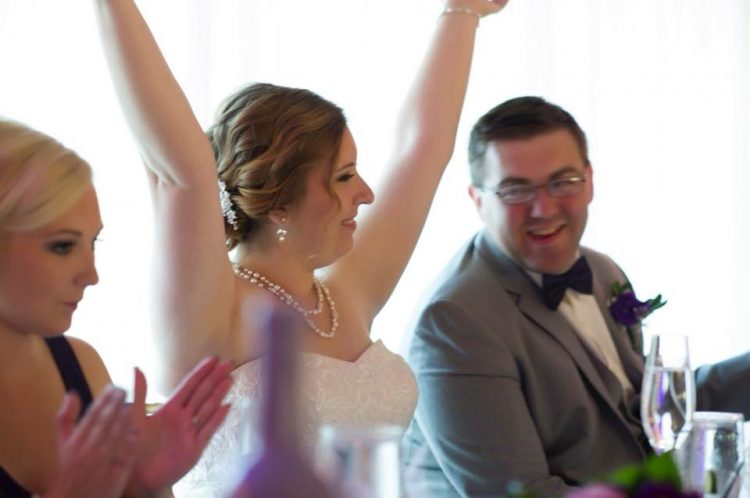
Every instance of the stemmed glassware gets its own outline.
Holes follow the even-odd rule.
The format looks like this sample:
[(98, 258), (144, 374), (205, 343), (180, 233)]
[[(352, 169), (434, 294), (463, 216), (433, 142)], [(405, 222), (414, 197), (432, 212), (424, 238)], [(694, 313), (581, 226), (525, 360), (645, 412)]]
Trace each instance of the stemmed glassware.
[(650, 443), (655, 452), (659, 454), (678, 448), (687, 435), (695, 408), (695, 386), (693, 374), (690, 364), (687, 337), (683, 335), (653, 335), (651, 342), (651, 348), (647, 358), (642, 387), (641, 410), (641, 420)]
[(344, 496), (354, 498), (398, 498), (404, 496), (402, 487), (399, 444), (404, 431), (404, 427), (393, 425), (379, 425), (368, 427), (344, 427), (332, 425), (325, 425), (320, 429), (316, 449), (316, 464), (319, 474), (337, 496)]

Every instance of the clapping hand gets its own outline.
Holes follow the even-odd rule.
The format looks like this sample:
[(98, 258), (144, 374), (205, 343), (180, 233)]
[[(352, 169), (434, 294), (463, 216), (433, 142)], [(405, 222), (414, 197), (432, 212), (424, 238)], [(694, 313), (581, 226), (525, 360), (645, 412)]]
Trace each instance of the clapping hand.
[(80, 397), (73, 393), (67, 394), (57, 416), (59, 461), (56, 477), (42, 498), (116, 498), (121, 496), (134, 464), (136, 454), (138, 437), (137, 428), (132, 419), (132, 415), (125, 402), (125, 392), (110, 385), (104, 391), (93, 403), (81, 421), (76, 423), (81, 407)]
[(157, 493), (173, 484), (193, 467), (215, 431), (223, 421), (230, 407), (221, 403), (233, 381), (229, 374), (232, 368), (231, 364), (213, 357), (203, 360), (187, 375), (167, 402), (151, 416), (145, 416), (146, 379), (137, 368), (135, 374), (135, 398), (133, 408), (139, 430), (142, 434), (132, 480), (133, 487), (146, 493)]

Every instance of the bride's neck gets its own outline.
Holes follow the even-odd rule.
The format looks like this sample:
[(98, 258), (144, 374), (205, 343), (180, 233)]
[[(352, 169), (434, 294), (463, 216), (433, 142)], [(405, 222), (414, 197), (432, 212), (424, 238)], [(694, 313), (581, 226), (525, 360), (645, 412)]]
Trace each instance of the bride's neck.
[(314, 268), (310, 267), (300, 258), (282, 251), (256, 251), (238, 251), (235, 261), (237, 265), (250, 271), (257, 272), (275, 284), (278, 284), (298, 300), (305, 300), (314, 294), (313, 287)]

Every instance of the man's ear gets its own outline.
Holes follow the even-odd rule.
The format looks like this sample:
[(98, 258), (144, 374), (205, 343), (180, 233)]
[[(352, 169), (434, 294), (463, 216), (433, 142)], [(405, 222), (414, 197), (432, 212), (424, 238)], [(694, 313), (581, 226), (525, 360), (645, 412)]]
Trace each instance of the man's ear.
[(584, 171), (586, 175), (588, 186), (587, 186), (589, 198), (589, 204), (593, 200), (594, 194), (594, 187), (593, 176), (594, 172), (591, 163), (588, 163), (586, 166)]
[(468, 193), (472, 200), (478, 212), (481, 214), (483, 200), (481, 194), (481, 190), (477, 187), (472, 184), (468, 185)]

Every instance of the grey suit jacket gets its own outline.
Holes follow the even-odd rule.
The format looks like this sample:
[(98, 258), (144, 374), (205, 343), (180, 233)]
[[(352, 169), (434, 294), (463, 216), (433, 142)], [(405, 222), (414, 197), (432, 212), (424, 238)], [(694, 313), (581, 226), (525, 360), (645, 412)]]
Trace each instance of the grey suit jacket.
[[(588, 351), (576, 332), (559, 312), (549, 310), (541, 299), (538, 286), (484, 234), (477, 235), (449, 264), (420, 316), (409, 343), (407, 358), (417, 377), (420, 395), (415, 417), (404, 438), (405, 483), (409, 497), (494, 497), (504, 495), (509, 481), (517, 480), (540, 496), (556, 496), (585, 481), (602, 476), (623, 465), (643, 460), (649, 447), (639, 423), (637, 396), (624, 405), (620, 384), (607, 367)], [(626, 282), (625, 276), (608, 256), (581, 247), (594, 275), (594, 293), (630, 382), (639, 393), (643, 368), (641, 333), (638, 327), (628, 329), (614, 321), (606, 306), (612, 282)], [(750, 400), (735, 390), (748, 394), (750, 355), (698, 371), (698, 408), (750, 412)]]

